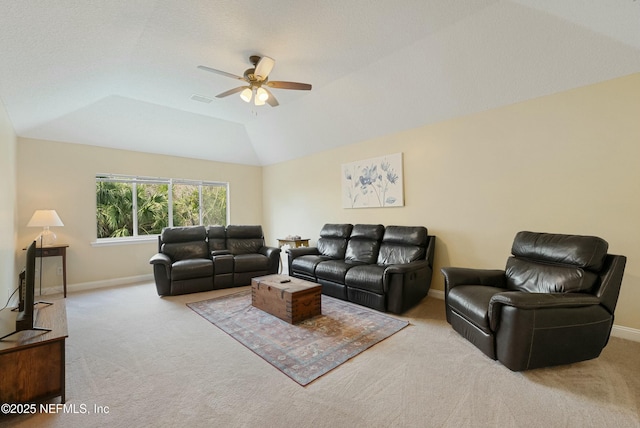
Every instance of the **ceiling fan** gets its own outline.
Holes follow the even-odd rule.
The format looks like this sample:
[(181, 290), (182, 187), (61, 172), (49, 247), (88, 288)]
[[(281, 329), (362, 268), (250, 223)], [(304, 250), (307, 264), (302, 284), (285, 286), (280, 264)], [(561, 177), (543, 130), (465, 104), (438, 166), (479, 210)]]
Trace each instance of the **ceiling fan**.
[(245, 102), (249, 102), (253, 99), (256, 106), (264, 105), (266, 103), (273, 107), (279, 106), (278, 101), (266, 87), (278, 89), (311, 90), (312, 85), (304, 83), (281, 81), (269, 81), (268, 76), (275, 64), (275, 60), (269, 57), (253, 55), (249, 58), (254, 68), (245, 69), (243, 77), (205, 66), (199, 64), (198, 68), (204, 70), (246, 82), (248, 85), (241, 86), (216, 95), (217, 98), (223, 98), (236, 93), (241, 92), (240, 96)]

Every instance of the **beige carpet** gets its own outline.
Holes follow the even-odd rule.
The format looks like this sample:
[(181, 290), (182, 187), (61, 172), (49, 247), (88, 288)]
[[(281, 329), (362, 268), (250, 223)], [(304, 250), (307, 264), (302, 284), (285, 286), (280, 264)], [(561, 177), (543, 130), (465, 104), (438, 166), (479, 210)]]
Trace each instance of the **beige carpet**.
[(488, 358), (453, 331), (444, 319), (443, 301), (429, 298), (403, 316), (412, 324), (393, 336), (328, 373), (306, 387), (296, 384), (245, 347), (189, 309), (185, 304), (240, 291), (236, 289), (165, 298), (157, 297), (153, 283), (139, 285), (68, 294), (66, 301), (70, 336), (67, 342), (67, 404), (109, 407), (109, 414), (44, 414), (0, 420), (1, 426), (59, 427), (425, 427), (640, 427), (640, 343), (613, 338), (599, 359), (567, 366), (515, 373)]

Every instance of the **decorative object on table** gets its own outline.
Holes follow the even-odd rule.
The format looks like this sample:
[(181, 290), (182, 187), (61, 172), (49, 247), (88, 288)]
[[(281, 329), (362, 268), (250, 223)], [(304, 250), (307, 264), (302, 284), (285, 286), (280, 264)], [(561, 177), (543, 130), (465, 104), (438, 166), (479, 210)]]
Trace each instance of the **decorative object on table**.
[(288, 249), (289, 248), (308, 247), (309, 245), (309, 239), (304, 239), (300, 237), (302, 236), (296, 235), (288, 235), (284, 238), (278, 239), (278, 246), (283, 249), (286, 245)]
[(188, 304), (186, 305), (207, 320), (218, 327), (302, 386), (306, 385), (362, 352), (406, 327), (409, 323), (366, 308), (322, 295), (322, 315), (314, 317), (293, 325), (252, 306), (251, 290), (241, 292), (218, 298)]
[(54, 245), (57, 238), (55, 234), (48, 228), (53, 227), (58, 227), (65, 226), (55, 210), (36, 210), (29, 221), (26, 227), (43, 227), (43, 231), (34, 239), (39, 247), (50, 246)]
[(358, 161), (342, 165), (342, 208), (392, 207), (404, 206), (403, 187), (402, 153), (390, 155)]

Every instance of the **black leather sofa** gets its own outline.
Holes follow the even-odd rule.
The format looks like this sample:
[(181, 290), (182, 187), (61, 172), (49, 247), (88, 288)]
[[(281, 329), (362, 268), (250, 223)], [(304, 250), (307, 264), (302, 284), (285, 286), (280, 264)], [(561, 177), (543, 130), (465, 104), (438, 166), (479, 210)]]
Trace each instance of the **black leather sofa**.
[(280, 249), (266, 246), (261, 225), (230, 225), (226, 226), (211, 226), (207, 229), (203, 226), (178, 227), (164, 228), (158, 239), (158, 252), (150, 259), (153, 269), (158, 295), (175, 295), (249, 285), (251, 278), (279, 272)]
[(494, 270), (447, 267), (441, 270), (445, 279), (445, 299), (447, 320), (457, 332), (472, 343), (488, 356), (514, 371), (578, 362), (598, 357), (608, 342), (627, 257), (608, 254), (608, 243), (599, 237), (525, 232), (516, 234), (511, 251), (513, 256), (508, 259), (505, 270)]
[(349, 301), (381, 311), (396, 313), (402, 313), (416, 304), (428, 294), (431, 283), (435, 245), (435, 236), (428, 235), (426, 227), (390, 226), (363, 224), (325, 224), (322, 229), (316, 247), (304, 247), (288, 249), (289, 275), (322, 284), (322, 294)]

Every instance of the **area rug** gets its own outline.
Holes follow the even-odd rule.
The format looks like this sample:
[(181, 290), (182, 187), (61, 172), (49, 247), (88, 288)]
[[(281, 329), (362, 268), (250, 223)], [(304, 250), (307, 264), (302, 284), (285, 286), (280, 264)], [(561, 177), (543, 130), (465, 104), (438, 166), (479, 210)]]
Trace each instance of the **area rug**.
[(215, 325), (288, 376), (299, 384), (305, 386), (348, 360), (406, 327), (408, 323), (361, 306), (322, 295), (322, 315), (317, 316), (293, 325), (252, 306), (250, 289), (242, 292), (218, 298), (187, 304), (194, 311)]

